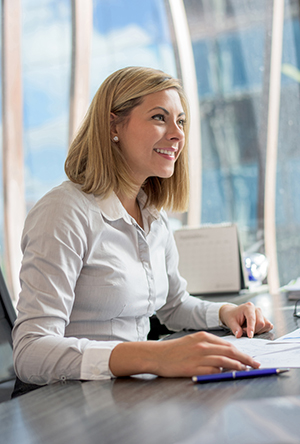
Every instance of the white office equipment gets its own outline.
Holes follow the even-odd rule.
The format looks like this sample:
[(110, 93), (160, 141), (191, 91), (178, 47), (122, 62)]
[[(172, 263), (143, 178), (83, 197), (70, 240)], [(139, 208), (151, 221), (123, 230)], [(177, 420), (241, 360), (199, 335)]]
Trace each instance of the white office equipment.
[(300, 277), (299, 277), (296, 279), (292, 280), (286, 285), (282, 287), (281, 287), (280, 291), (282, 291), (286, 293), (288, 297), (289, 300), (299, 300), (300, 298)]
[(179, 254), (179, 269), (180, 273), (188, 282), (187, 290), (192, 294), (196, 295), (207, 294), (233, 293), (238, 292), (247, 286), (247, 280), (242, 259), (242, 253), (236, 224), (218, 224), (216, 225), (207, 225), (194, 228), (182, 228), (174, 232), (174, 234)]

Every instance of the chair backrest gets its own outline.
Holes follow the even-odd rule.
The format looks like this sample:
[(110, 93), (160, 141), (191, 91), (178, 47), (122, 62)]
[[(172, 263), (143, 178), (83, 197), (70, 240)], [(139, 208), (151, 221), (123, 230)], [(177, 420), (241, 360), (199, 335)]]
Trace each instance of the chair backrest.
[(16, 313), (11, 299), (3, 276), (0, 269), (0, 382), (8, 381), (16, 377), (13, 369), (12, 348), (12, 342), (11, 333), (14, 322), (16, 318)]

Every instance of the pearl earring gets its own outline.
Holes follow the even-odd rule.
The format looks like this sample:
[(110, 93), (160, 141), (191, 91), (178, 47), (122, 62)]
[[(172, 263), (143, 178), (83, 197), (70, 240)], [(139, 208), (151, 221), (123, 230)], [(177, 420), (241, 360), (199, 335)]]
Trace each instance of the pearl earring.
[(120, 141), (119, 140), (118, 136), (114, 136), (116, 137), (113, 137), (113, 141), (116, 142)]

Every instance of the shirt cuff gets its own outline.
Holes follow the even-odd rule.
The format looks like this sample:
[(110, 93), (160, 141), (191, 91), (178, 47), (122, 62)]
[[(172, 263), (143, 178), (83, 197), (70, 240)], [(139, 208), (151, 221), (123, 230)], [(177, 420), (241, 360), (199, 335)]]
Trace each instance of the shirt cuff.
[(214, 329), (222, 327), (223, 328), (228, 328), (227, 326), (222, 323), (219, 317), (219, 311), (222, 306), (226, 304), (232, 305), (236, 305), (226, 302), (222, 302), (224, 303), (212, 303), (208, 308), (206, 314), (206, 322), (208, 329)]
[(82, 359), (80, 375), (80, 379), (85, 380), (97, 380), (110, 379), (115, 377), (112, 373), (109, 368), (109, 361), (111, 353), (115, 346), (122, 342), (120, 341), (109, 341), (105, 343), (102, 342), (98, 344), (94, 344), (90, 346), (84, 350)]

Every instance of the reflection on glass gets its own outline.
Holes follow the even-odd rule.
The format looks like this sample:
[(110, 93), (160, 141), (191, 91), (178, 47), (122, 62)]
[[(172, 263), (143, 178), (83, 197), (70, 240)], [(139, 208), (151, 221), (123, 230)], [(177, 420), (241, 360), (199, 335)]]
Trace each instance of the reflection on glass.
[[(203, 182), (202, 199), (202, 223), (217, 223), (225, 221), (232, 221), (238, 224), (244, 248), (264, 254), (264, 188), (270, 57), (272, 30), (272, 1), (249, 1), (229, 0), (207, 1), (184, 0), (193, 46), (197, 75), (201, 117)], [(286, 2), (283, 47), (280, 124), (278, 147), (276, 214), (277, 242), (280, 280), (282, 284), (300, 275), (300, 235), (300, 201), (299, 197), (300, 177), (300, 153), (298, 148), (299, 130), (300, 35), (299, 26), (299, 1)]]
[(148, 66), (160, 69), (176, 77), (176, 69), (175, 60), (164, 2), (160, 0), (131, 0), (127, 1), (119, 0), (94, 0), (94, 18), (92, 52), (91, 69), (91, 96), (93, 96), (99, 86), (108, 75), (118, 69), (127, 66)]
[(22, 0), (22, 62), (24, 101), (24, 144), (26, 200), (28, 209), (48, 190), (62, 181), (65, 177), (63, 167), (67, 151), (68, 137), (68, 125), (71, 53), (71, 2), (67, 0), (46, 0), (42, 2), (35, 0)]
[[(2, 154), (3, 150), (2, 137), (2, 87), (0, 90), (0, 100), (1, 104), (0, 109), (0, 123), (1, 121), (0, 130), (0, 266), (3, 271), (4, 269), (4, 253), (3, 249), (4, 247), (4, 212), (3, 189), (3, 169)], [(2, 1), (0, 4), (0, 44), (2, 49)], [(1, 70), (0, 68), (1, 81), (2, 85), (2, 58), (0, 62)]]
[[(237, 222), (245, 250), (264, 254), (264, 189), (270, 55), (272, 39), (272, 22), (273, 2), (268, 0), (184, 0), (192, 41), (197, 75), (201, 117), (202, 151), (202, 223)], [(71, 59), (71, 0), (22, 0), (22, 58), (24, 117), (25, 180), (27, 209), (42, 195), (65, 178), (63, 167), (68, 145), (68, 126)], [(118, 68), (131, 65), (152, 66), (178, 76), (166, 8), (167, 2), (160, 0), (94, 0), (90, 90), (91, 98), (105, 77)], [(298, 146), (300, 122), (300, 51), (299, 0), (285, 0), (285, 7), (281, 86), (281, 103), (279, 127), (276, 205), (276, 226), (280, 281), (281, 285), (300, 275), (300, 195), (300, 152)], [(3, 221), (0, 217), (0, 236), (3, 237)], [(0, 258), (4, 254), (0, 246)], [(3, 197), (0, 204), (3, 209)]]
[[(23, 121), (26, 205), (28, 211), (42, 195), (65, 179), (64, 163), (68, 147), (69, 107), (70, 95), (72, 40), (72, 2), (68, 0), (42, 0), (21, 0), (20, 5), (22, 16), (22, 70), (24, 117)], [(94, 0), (93, 5), (93, 31), (91, 69), (91, 98), (105, 77), (118, 68), (130, 65), (153, 66), (176, 76), (176, 65), (165, 5), (161, 0), (129, 0), (125, 2), (120, 0)], [(3, 221), (1, 217), (0, 222), (0, 245), (3, 246)], [(0, 259), (4, 255), (0, 247)], [(2, 179), (1, 181), (1, 195), (3, 196)], [(3, 209), (3, 197), (0, 203)]]

